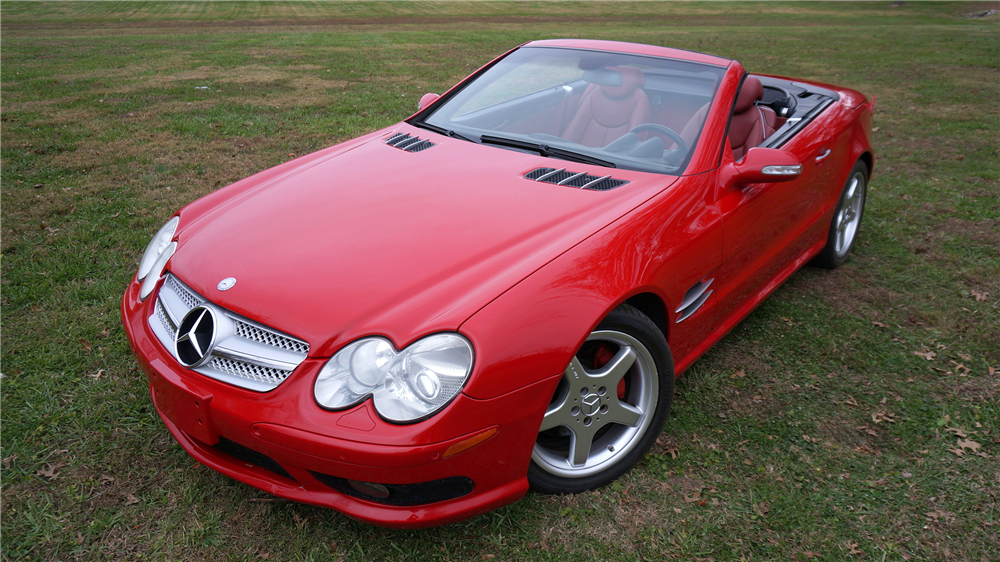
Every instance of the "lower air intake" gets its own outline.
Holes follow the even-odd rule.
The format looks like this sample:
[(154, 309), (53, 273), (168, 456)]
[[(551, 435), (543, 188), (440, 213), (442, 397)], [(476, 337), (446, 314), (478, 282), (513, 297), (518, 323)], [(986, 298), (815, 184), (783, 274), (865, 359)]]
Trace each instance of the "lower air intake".
[(220, 452), (252, 465), (268, 470), (285, 478), (295, 480), (281, 465), (269, 457), (263, 454), (225, 438), (220, 437), (220, 441), (212, 447)]
[(474, 484), (471, 479), (458, 476), (427, 482), (411, 484), (382, 484), (390, 492), (387, 498), (379, 498), (360, 492), (350, 485), (347, 479), (315, 472), (311, 472), (312, 476), (325, 485), (345, 495), (359, 499), (392, 506), (412, 506), (429, 504), (458, 498), (473, 492)]

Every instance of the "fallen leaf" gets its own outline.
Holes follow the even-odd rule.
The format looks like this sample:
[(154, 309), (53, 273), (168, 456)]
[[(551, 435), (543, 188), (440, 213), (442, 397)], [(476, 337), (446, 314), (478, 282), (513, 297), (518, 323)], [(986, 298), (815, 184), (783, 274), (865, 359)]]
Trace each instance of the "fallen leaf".
[(976, 452), (981, 446), (981, 444), (972, 440), (967, 439), (963, 440), (959, 439), (957, 443), (957, 446), (964, 450), (965, 449), (969, 449), (973, 452)]
[(753, 465), (753, 460), (751, 459), (744, 459), (743, 462), (746, 465)]
[(909, 478), (912, 477), (912, 473), (903, 471), (905, 472), (901, 472), (901, 476), (905, 478)]
[(960, 449), (949, 448), (948, 451), (953, 453), (958, 456), (964, 456), (964, 451)]
[(872, 321), (872, 324), (882, 328), (888, 328), (889, 326), (890, 325), (877, 321)]
[(924, 357), (926, 360), (930, 361), (935, 358), (937, 354), (932, 351), (915, 351), (911, 354), (918, 356)]
[(55, 479), (58, 475), (58, 469), (66, 465), (64, 463), (56, 463), (52, 464), (46, 464), (44, 468), (35, 472), (38, 475), (44, 477), (48, 479)]
[(683, 500), (687, 503), (694, 503), (700, 501), (700, 490), (695, 490), (691, 496), (685, 495), (682, 494)]
[(924, 514), (929, 522), (937, 522), (940, 518), (948, 521), (954, 520), (954, 517), (950, 513), (937, 509), (933, 510)]
[(101, 479), (100, 480), (102, 484), (109, 484), (114, 482), (115, 478), (111, 476), (107, 475), (102, 475)]
[(741, 369), (731, 375), (731, 378), (744, 378), (746, 375), (745, 371)]
[(863, 551), (858, 549), (859, 545), (857, 542), (849, 541), (845, 545), (848, 549), (848, 554), (851, 555), (863, 554)]
[(996, 370), (993, 366), (988, 366), (987, 372), (988, 370), (988, 375), (992, 376), (993, 375), (997, 372), (997, 368)]
[(810, 559), (820, 556), (822, 556), (819, 554), (808, 550), (804, 552), (803, 551), (803, 555)]
[(873, 421), (877, 424), (885, 421), (891, 423), (895, 423), (894, 414), (888, 413), (878, 412), (874, 412), (871, 416)]
[(105, 374), (105, 370), (103, 369), (99, 369), (98, 371), (92, 374), (90, 374), (86, 375), (90, 378), (94, 379), (96, 381), (101, 379)]
[(856, 400), (851, 396), (848, 396), (848, 399), (842, 402), (843, 404), (850, 405), (856, 407), (860, 407)]
[(803, 439), (808, 442), (815, 443), (819, 443), (823, 440), (820, 438), (814, 438), (807, 435), (802, 435)]
[(954, 433), (957, 437), (964, 438), (968, 437), (963, 428), (946, 427), (945, 430), (946, 431)]
[(9, 456), (2, 459), (2, 461), (4, 468), (10, 468), (15, 460), (18, 458), (18, 454), (14, 454)]
[(679, 508), (674, 507), (673, 510), (675, 513), (680, 514), (682, 513), (682, 510)]
[(139, 499), (138, 499), (132, 494), (128, 494), (127, 497), (125, 504), (126, 506), (130, 505), (134, 505), (139, 503)]
[(854, 428), (860, 431), (863, 431), (868, 434), (874, 436), (878, 437), (878, 433), (873, 430), (866, 425), (865, 426), (861, 426)]
[(989, 292), (974, 289), (970, 291), (971, 295), (974, 296), (977, 302), (982, 302), (987, 300), (990, 294)]

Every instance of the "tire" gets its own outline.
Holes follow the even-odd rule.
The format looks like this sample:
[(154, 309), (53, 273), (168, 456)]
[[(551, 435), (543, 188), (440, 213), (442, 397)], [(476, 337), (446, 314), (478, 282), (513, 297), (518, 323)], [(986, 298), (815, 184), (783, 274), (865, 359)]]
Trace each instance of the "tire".
[(851, 171), (843, 189), (831, 222), (826, 245), (822, 252), (814, 259), (813, 263), (818, 266), (829, 269), (836, 269), (845, 263), (853, 247), (860, 229), (867, 197), (868, 173), (868, 168), (865, 162), (859, 160)]
[[(674, 390), (674, 369), (672, 359), (664, 336), (650, 319), (630, 306), (623, 304), (614, 310), (596, 327), (568, 366), (548, 408), (539, 431), (528, 472), (528, 480), (533, 489), (545, 493), (578, 493), (609, 484), (630, 470), (652, 446), (663, 427), (670, 408)], [(585, 439), (591, 446), (582, 445)]]

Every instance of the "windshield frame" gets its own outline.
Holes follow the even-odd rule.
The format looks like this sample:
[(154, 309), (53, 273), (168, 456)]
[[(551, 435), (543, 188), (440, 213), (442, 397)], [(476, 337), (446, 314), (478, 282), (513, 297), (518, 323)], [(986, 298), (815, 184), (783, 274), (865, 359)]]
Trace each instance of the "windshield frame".
[[(607, 160), (614, 160), (617, 168), (674, 176), (680, 176), (685, 173), (699, 147), (711, 110), (714, 106), (728, 69), (727, 65), (669, 57), (606, 49), (562, 46), (534, 45), (529, 43), (508, 52), (479, 69), (429, 105), (404, 121), (418, 127), (424, 124), (440, 129), (445, 129), (450, 136), (503, 149), (535, 153), (559, 159), (558, 152), (576, 152), (585, 157)], [(541, 142), (532, 136), (505, 131), (476, 128), (454, 127), (450, 116), (445, 125), (428, 121), (457, 97), (479, 82), (481, 77), (510, 56), (523, 50), (542, 50), (592, 52), (637, 59), (648, 59), (661, 62), (649, 70), (672, 70), (676, 72), (690, 72), (700, 67), (716, 75), (712, 84), (706, 111), (691, 145), (681, 161), (671, 168), (658, 167), (625, 157), (620, 153), (616, 153), (614, 158), (609, 158), (609, 153), (601, 147), (590, 147), (564, 140), (554, 136)], [(515, 142), (537, 144), (541, 150), (487, 143), (483, 143), (479, 138), (484, 135), (495, 137), (500, 136)], [(511, 98), (470, 112), (465, 115), (559, 88), (571, 89), (565, 84), (546, 88)], [(662, 65), (662, 60), (674, 63), (680, 68), (668, 69)], [(549, 147), (556, 150), (548, 152)]]

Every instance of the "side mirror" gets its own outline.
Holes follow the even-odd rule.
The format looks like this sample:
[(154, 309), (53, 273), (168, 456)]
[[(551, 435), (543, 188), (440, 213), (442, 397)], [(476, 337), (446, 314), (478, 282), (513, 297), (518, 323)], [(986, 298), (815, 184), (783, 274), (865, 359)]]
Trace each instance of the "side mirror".
[(435, 101), (440, 97), (439, 94), (433, 93), (425, 93), (420, 99), (418, 103), (418, 111), (422, 110)]
[(749, 149), (741, 162), (735, 164), (736, 170), (740, 177), (740, 181), (745, 184), (756, 183), (769, 183), (789, 181), (797, 178), (802, 173), (802, 164), (791, 154), (781, 150), (769, 148), (755, 147)]

